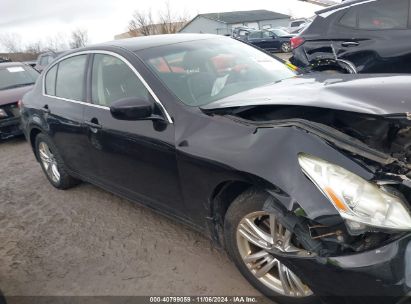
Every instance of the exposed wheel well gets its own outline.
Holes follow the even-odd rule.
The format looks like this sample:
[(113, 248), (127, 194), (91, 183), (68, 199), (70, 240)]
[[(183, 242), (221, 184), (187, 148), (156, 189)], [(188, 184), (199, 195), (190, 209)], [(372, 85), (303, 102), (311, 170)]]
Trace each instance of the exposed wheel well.
[(314, 71), (319, 72), (323, 72), (332, 71), (345, 74), (357, 74), (357, 71), (354, 65), (348, 61), (340, 60), (334, 61), (336, 60), (325, 60), (323, 61), (319, 61), (313, 64), (312, 65), (311, 70)]
[(251, 187), (253, 187), (253, 185), (249, 183), (241, 181), (229, 181), (221, 184), (217, 187), (213, 194), (211, 198), (211, 206), (210, 210), (213, 223), (212, 228), (211, 226), (212, 237), (217, 243), (219, 245), (224, 246), (223, 240), (224, 240), (223, 232), (224, 222), (225, 215), (228, 209), (231, 204), (240, 194), (244, 192)]

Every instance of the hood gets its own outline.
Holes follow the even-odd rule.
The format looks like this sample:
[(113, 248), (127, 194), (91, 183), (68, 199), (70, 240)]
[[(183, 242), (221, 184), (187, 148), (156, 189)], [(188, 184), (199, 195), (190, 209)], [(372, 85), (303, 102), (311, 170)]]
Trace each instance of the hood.
[(276, 83), (239, 93), (203, 106), (202, 109), (207, 110), (247, 106), (270, 105), (283, 105), (304, 106), (326, 108), (367, 114), (382, 115), (411, 113), (411, 76), (399, 75), (347, 75), (341, 74), (337, 75), (311, 74), (312, 75), (298, 76)]
[(0, 90), (0, 106), (16, 102), (20, 100), (23, 96), (25, 94), (32, 89), (32, 85), (28, 86), (26, 86), (12, 89), (4, 90)]

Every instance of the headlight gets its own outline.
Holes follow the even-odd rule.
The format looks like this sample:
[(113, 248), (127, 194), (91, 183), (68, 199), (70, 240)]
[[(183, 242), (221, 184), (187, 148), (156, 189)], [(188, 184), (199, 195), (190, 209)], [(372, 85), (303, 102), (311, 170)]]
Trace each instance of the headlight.
[(6, 110), (0, 109), (0, 118), (4, 118), (8, 117), (7, 113), (4, 111)]
[(300, 165), (305, 173), (330, 201), (351, 228), (359, 228), (364, 225), (388, 229), (401, 230), (411, 230), (411, 217), (402, 199), (384, 191), (380, 187), (373, 183), (367, 181), (359, 176), (354, 174), (343, 168), (316, 157), (305, 154), (300, 154), (298, 158)]

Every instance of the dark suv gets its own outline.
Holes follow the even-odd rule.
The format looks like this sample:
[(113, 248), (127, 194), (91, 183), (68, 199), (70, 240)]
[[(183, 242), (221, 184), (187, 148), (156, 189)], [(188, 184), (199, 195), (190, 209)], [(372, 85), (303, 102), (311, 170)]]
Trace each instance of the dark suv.
[(410, 0), (377, 0), (373, 1), (355, 0), (344, 2), (343, 4), (331, 7), (317, 12), (316, 17), (312, 24), (298, 36), (292, 39), (293, 55), (290, 61), (295, 65), (308, 71), (313, 70), (335, 70), (353, 73), (411, 73), (411, 43)]

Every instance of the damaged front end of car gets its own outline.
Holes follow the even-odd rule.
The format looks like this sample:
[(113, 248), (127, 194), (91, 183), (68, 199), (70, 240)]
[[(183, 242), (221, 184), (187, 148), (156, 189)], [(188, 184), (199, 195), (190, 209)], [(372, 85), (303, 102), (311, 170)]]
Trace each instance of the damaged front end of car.
[[(273, 195), (266, 202), (264, 211), (276, 214), (282, 224), (294, 234), (294, 242), (307, 250), (304, 254), (292, 255), (282, 253), (273, 248), (273, 253), (292, 270), (299, 274), (317, 295), (328, 296), (379, 296), (376, 302), (395, 302), (411, 290), (411, 205), (411, 122), (409, 113), (382, 115), (375, 115), (322, 108), (294, 106), (250, 106), (213, 111), (239, 123), (255, 127), (255, 133), (265, 129), (289, 129), (301, 131), (316, 138), (362, 168), (368, 174), (360, 176), (341, 165), (324, 159), (312, 151), (296, 150), (299, 167), (307, 182), (313, 185), (336, 211), (334, 215), (324, 216), (315, 210), (330, 207), (319, 204), (306, 207), (304, 196), (295, 197), (278, 190), (269, 192)], [(363, 297), (350, 300), (362, 302)]]

